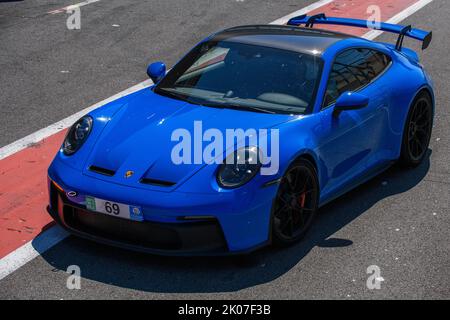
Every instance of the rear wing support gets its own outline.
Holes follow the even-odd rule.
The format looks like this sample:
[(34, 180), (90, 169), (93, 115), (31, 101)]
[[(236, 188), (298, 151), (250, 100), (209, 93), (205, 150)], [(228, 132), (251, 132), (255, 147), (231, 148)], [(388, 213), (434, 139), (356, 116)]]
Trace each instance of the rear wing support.
[(412, 31), (412, 27), (413, 26), (409, 25), (407, 26), (406, 26), (401, 30), (398, 38), (396, 44), (396, 50), (401, 51), (401, 49), (403, 45), (404, 38), (407, 33), (408, 32)]
[(311, 16), (303, 15), (290, 19), (286, 25), (299, 26), (303, 24), (308, 28), (312, 28), (316, 24), (340, 25), (344, 26), (364, 28), (377, 30), (399, 34), (396, 45), (397, 50), (401, 51), (403, 44), (404, 38), (407, 37), (422, 41), (422, 51), (428, 48), (432, 40), (432, 32), (428, 32), (423, 30), (413, 28), (409, 25), (405, 26), (387, 23), (384, 22), (380, 23), (374, 29), (372, 21), (356, 19), (332, 17), (328, 17), (323, 13)]

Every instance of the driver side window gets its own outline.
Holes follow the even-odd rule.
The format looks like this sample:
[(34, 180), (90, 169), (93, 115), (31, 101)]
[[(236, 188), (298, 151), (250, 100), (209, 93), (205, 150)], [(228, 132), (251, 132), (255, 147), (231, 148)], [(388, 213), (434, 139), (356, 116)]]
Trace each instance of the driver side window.
[(386, 55), (380, 52), (374, 50), (361, 48), (347, 50), (339, 54), (336, 58), (331, 70), (324, 99), (323, 108), (327, 107), (334, 103), (341, 94), (347, 91), (356, 91), (368, 84), (385, 70), (390, 65), (391, 59)]

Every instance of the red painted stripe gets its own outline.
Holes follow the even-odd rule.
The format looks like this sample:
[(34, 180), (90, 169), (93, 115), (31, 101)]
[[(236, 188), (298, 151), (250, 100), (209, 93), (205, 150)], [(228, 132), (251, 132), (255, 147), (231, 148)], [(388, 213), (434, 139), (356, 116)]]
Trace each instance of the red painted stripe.
[[(369, 1), (361, 0), (335, 0), (335, 1), (326, 6), (317, 9), (307, 14), (311, 15), (320, 13), (324, 13), (329, 16), (352, 18), (367, 19), (371, 16), (371, 13), (367, 13), (368, 6), (375, 5), (380, 6), (381, 20), (386, 21), (410, 6), (419, 1), (420, 0), (373, 0)], [(317, 28), (319, 28), (352, 34), (352, 35), (361, 36), (369, 31), (366, 29), (341, 26), (321, 25), (317, 25)]]
[(39, 143), (17, 153), (0, 161), (0, 258), (36, 237), (52, 220), (46, 212), (47, 198), (47, 169), (51, 161), (58, 149), (65, 134), (65, 130), (43, 140)]
[[(46, 212), (47, 200), (46, 171), (51, 161), (58, 149), (65, 134), (65, 130), (47, 138), (38, 144), (23, 150), (0, 161), (0, 258), (13, 251), (25, 243), (31, 240), (50, 224), (51, 220)], [(419, 0), (373, 0), (369, 3), (362, 0), (337, 0), (312, 12), (311, 14), (323, 12), (330, 16), (368, 18), (367, 9), (368, 5), (377, 5), (381, 7), (382, 20), (385, 21), (418, 1)], [(321, 28), (335, 30), (361, 36), (368, 30), (344, 27), (322, 26)]]

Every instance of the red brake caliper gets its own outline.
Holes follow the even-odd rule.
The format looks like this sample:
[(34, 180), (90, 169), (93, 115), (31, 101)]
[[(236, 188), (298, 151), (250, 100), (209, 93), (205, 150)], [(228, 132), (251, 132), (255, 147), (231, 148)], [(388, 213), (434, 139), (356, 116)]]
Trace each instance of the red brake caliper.
[(298, 199), (300, 206), (302, 209), (305, 206), (306, 192), (302, 192), (304, 193), (301, 193)]

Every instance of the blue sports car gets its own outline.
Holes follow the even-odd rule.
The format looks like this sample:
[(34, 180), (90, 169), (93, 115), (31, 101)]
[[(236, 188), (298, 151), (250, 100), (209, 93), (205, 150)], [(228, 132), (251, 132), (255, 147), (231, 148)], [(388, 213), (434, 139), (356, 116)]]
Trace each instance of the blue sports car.
[(370, 41), (359, 37), (313, 28), (317, 23), (369, 28), (371, 23), (363, 20), (328, 17), (322, 15), (293, 17), (287, 25), (256, 25), (233, 27), (209, 36), (190, 51), (169, 72), (161, 61), (152, 64), (146, 69), (154, 85), (108, 103), (78, 120), (69, 130), (61, 148), (49, 168), (49, 214), (61, 225), (73, 234), (99, 242), (151, 253), (173, 255), (213, 255), (246, 253), (269, 244), (289, 245), (301, 239), (309, 229), (318, 208), (378, 174), (396, 162), (412, 167), (421, 163), (427, 153), (434, 117), (434, 97), (432, 81), (419, 61), (417, 53), (402, 46), (405, 36), (422, 41), (424, 50), (431, 43), (431, 33), (405, 26), (380, 23), (376, 29), (399, 34), (396, 45)]

